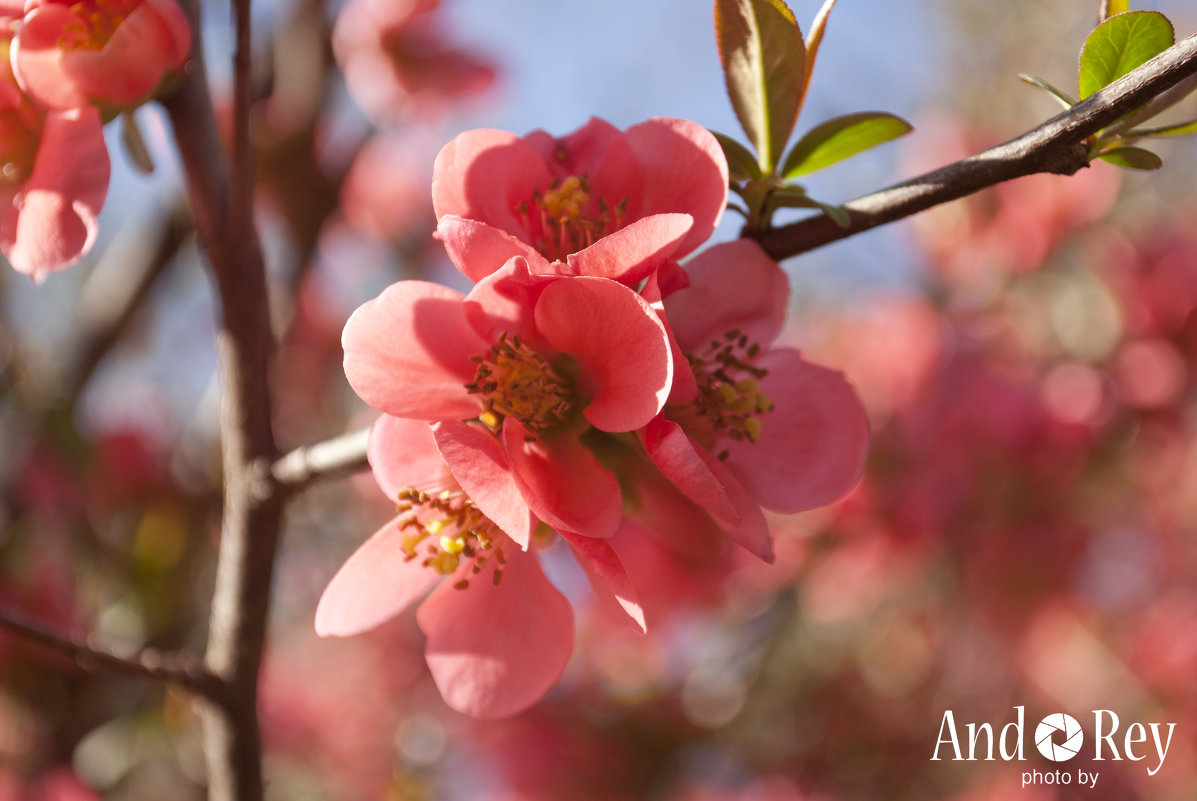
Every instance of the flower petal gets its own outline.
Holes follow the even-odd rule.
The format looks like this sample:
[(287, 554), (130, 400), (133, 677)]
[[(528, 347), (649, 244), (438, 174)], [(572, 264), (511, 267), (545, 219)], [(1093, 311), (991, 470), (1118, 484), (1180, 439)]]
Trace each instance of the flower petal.
[[(679, 246), (678, 256), (691, 252), (709, 238), (722, 215), (727, 199), (728, 171), (725, 157), (717, 141), (705, 128), (689, 120), (658, 117), (633, 126), (624, 133), (623, 142), (627, 152), (613, 146), (594, 172), (594, 185), (597, 193), (615, 202), (624, 197), (629, 197), (628, 216), (634, 218), (669, 212), (683, 212), (693, 216), (694, 225)], [(618, 164), (628, 158), (628, 152), (639, 165), (641, 181), (626, 187), (608, 181), (623, 182), (630, 171)]]
[(668, 339), (673, 360), (674, 370), (673, 382), (667, 403), (677, 405), (684, 405), (693, 401), (697, 393), (697, 383), (693, 370), (672, 329), (664, 308), (662, 287), (672, 281), (683, 282), (688, 286), (688, 278), (676, 262), (668, 262), (665, 266), (652, 272), (641, 290), (641, 295), (655, 312), (665, 329)]
[(536, 303), (543, 289), (553, 281), (552, 277), (531, 274), (528, 261), (522, 257), (513, 257), (497, 271), (480, 279), (464, 300), (465, 315), (479, 336), (488, 341), (496, 341), (501, 333), (522, 338), (534, 347), (544, 342), (536, 328), (533, 314)]
[(564, 178), (570, 175), (592, 174), (604, 153), (623, 136), (621, 131), (605, 120), (592, 116), (584, 125), (564, 137), (556, 138), (542, 130), (534, 130), (523, 139), (536, 148), (556, 178)]
[(360, 306), (348, 320), (341, 339), (345, 353), (344, 367), (349, 384), (366, 403), (391, 415), (425, 420), (466, 419), (476, 416), (480, 410), (478, 399), (468, 394), (464, 386), (474, 379), (475, 367), (470, 357), (485, 353), (490, 346), (475, 333), (466, 319), (460, 292), (435, 284), (419, 281), (403, 281), (391, 285), (376, 298)]
[(532, 266), (532, 272), (548, 273), (547, 264), (538, 251), (506, 232), (478, 220), (466, 219), (453, 215), (444, 215), (438, 222), (436, 236), (444, 243), (450, 259), (461, 272), (473, 281), (478, 282), (498, 270), (513, 256), (523, 256)]
[(107, 42), (99, 49), (78, 48), (65, 53), (61, 61), (65, 77), (72, 82), (89, 98), (114, 106), (131, 107), (144, 101), (161, 82), (167, 70), (177, 65), (178, 42), (176, 33), (159, 14), (153, 3), (141, 3), (118, 24)]
[(335, 575), (323, 593), (316, 610), (315, 629), (319, 636), (349, 636), (374, 628), (399, 613), (422, 596), (441, 576), (435, 571), (422, 565), (419, 559), (409, 559), (401, 549), (402, 535), (397, 520), (391, 520), (353, 553)]
[(869, 445), (869, 428), (864, 409), (853, 387), (840, 372), (807, 363), (794, 349), (775, 349), (765, 353), (755, 364), (769, 371), (759, 388), (773, 400), (774, 410), (760, 416), (762, 432), (757, 442), (723, 440), (719, 446), (730, 451), (726, 464), (763, 507), (787, 514), (831, 503), (853, 485), (863, 469)]
[(89, 104), (89, 98), (67, 75), (63, 63), (65, 52), (59, 45), (68, 26), (80, 24), (77, 17), (66, 4), (51, 3), (29, 10), (21, 23), (19, 34), (12, 39), (10, 53), (13, 72), (21, 88), (40, 105), (46, 108), (62, 110), (82, 107)]
[(736, 518), (728, 518), (712, 515), (713, 519), (722, 526), (729, 538), (765, 562), (772, 563), (775, 557), (768, 524), (756, 500), (724, 464), (713, 455), (699, 448), (697, 452), (721, 486), (734, 507)]
[(91, 107), (52, 113), (46, 116), (32, 172), (17, 196), (0, 211), (0, 247), (16, 269), (40, 281), (49, 273), (69, 267), (93, 246), (98, 232), (97, 217), (106, 197), (110, 167), (98, 113)]
[(452, 485), (453, 479), (448, 466), (437, 447), (430, 424), (426, 422), (383, 414), (376, 420), (371, 429), (367, 447), (367, 456), (375, 479), (386, 496), (395, 501), (399, 492), (408, 487), (443, 489)]
[(767, 562), (773, 560), (772, 543), (766, 520), (752, 497), (732, 473), (715, 457), (692, 442), (677, 423), (657, 417), (642, 433), (642, 440), (651, 459), (666, 477), (688, 498), (705, 509), (733, 540)]
[(515, 715), (540, 699), (560, 677), (572, 652), (574, 631), (573, 615), (568, 601), (547, 581), (534, 555), (516, 552), (508, 557), (496, 584), (494, 577), (497, 560), (489, 560), (482, 573), (472, 578), (467, 589), (456, 589), (449, 581), (441, 585), (417, 611), (417, 622), (427, 636), (426, 657), (432, 676), (446, 703), (455, 710), (478, 718), (493, 719)]
[(583, 388), (593, 398), (583, 413), (596, 428), (612, 432), (630, 431), (645, 425), (661, 410), (670, 391), (673, 373), (673, 360), (664, 326), (643, 298), (623, 285), (603, 278), (571, 277), (557, 280), (545, 288), (535, 308), (535, 319), (538, 330), (552, 346), (578, 360)]
[(619, 472), (630, 488), (629, 511), (624, 517), (633, 519), (671, 550), (691, 558), (708, 559), (719, 553), (726, 541), (725, 532), (702, 507), (687, 498), (648, 461), (637, 458), (620, 464)]
[(641, 439), (650, 458), (660, 471), (686, 496), (703, 507), (719, 520), (739, 523), (740, 516), (723, 487), (699, 454), (699, 449), (687, 436), (680, 425), (663, 417), (657, 417), (640, 432)]
[(622, 229), (603, 237), (585, 249), (567, 256), (566, 261), (572, 274), (609, 278), (627, 285), (635, 285), (666, 262), (678, 250), (678, 246), (692, 226), (692, 218), (687, 214), (656, 214), (635, 221)]
[(721, 338), (726, 332), (738, 329), (752, 341), (766, 346), (776, 338), (784, 326), (789, 295), (789, 281), (784, 271), (752, 240), (740, 239), (708, 248), (683, 265), (691, 280), (690, 286), (668, 295), (664, 301), (667, 316), (683, 350), (692, 354), (711, 340)]
[(513, 477), (502, 447), (497, 438), (477, 426), (455, 421), (444, 421), (433, 427), (436, 445), (461, 487), (483, 513), (523, 549), (527, 550), (536, 522)]
[(535, 190), (549, 186), (553, 177), (537, 149), (512, 133), (490, 129), (478, 129), (463, 132), (444, 146), (435, 160), (432, 189), (434, 210), (438, 219), (449, 214), (480, 221), (507, 232), (517, 234), (527, 229), (515, 211), (520, 203), (530, 201)]
[(646, 631), (644, 615), (637, 593), (619, 556), (605, 540), (578, 535), (565, 531), (558, 531), (571, 546), (579, 564), (586, 573), (600, 603), (618, 618), (630, 619), (642, 633)]
[(621, 514), (621, 495), (618, 481), (575, 437), (567, 433), (547, 441), (536, 439), (528, 440), (529, 431), (513, 417), (504, 419), (503, 439), (513, 474), (524, 498), (534, 514), (554, 529), (563, 529), (587, 536), (602, 538), (610, 536), (618, 527)]

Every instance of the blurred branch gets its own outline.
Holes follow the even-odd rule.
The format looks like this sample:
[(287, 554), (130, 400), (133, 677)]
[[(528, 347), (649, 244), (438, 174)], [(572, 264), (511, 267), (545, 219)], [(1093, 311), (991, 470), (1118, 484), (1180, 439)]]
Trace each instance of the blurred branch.
[(85, 670), (98, 669), (144, 679), (164, 680), (204, 696), (215, 695), (219, 687), (197, 662), (177, 653), (163, 653), (149, 648), (126, 656), (119, 655), (89, 638), (84, 642), (53, 631), (27, 617), (13, 611), (0, 609), (0, 627), (75, 659)]
[(272, 478), (282, 489), (295, 492), (319, 481), (340, 478), (368, 469), (366, 454), (369, 427), (310, 445), (297, 448), (275, 462), (272, 468)]
[(259, 673), (266, 636), (274, 562), (282, 524), (284, 494), (271, 491), (270, 466), (278, 456), (272, 429), (268, 372), (275, 347), (271, 331), (265, 267), (252, 216), (253, 167), (248, 142), (250, 42), (250, 0), (233, 0), (237, 47), (234, 59), (232, 174), (221, 144), (205, 73), (197, 1), (185, 2), (192, 28), (193, 48), (185, 75), (174, 92), (161, 101), (169, 114), (187, 179), (188, 193), (200, 240), (208, 258), (221, 306), (221, 328), (216, 339), (221, 379), (221, 439), (224, 470), (224, 510), (204, 667), (223, 683), (225, 692), (203, 708), (205, 757), (211, 801), (261, 801), (263, 793), (261, 736), (257, 709)]
[(1070, 175), (1091, 163), (1088, 138), (1197, 73), (1197, 34), (1193, 34), (1065, 112), (1017, 138), (937, 170), (843, 204), (851, 224), (842, 228), (824, 214), (757, 234), (757, 239), (770, 255), (778, 260), (794, 256), (1012, 179), (1038, 173)]

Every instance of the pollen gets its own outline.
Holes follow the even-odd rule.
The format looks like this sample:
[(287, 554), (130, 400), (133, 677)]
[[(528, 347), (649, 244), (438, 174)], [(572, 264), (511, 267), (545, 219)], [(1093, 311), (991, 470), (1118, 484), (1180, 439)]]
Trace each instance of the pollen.
[(515, 209), (528, 233), (530, 240), (548, 260), (562, 260), (570, 254), (584, 249), (603, 237), (621, 228), (629, 199), (624, 198), (613, 206), (592, 191), (586, 173), (555, 180), (545, 191), (534, 191), (530, 203), (522, 200)]
[[(736, 441), (757, 442), (762, 434), (761, 417), (774, 409), (773, 400), (765, 393), (760, 391), (760, 382), (769, 372), (751, 362), (760, 353), (760, 347), (739, 330), (733, 330), (712, 341), (701, 355), (686, 354), (695, 376), (698, 391), (694, 402), (671, 413), (671, 418), (680, 423), (687, 433), (709, 447), (724, 436)], [(717, 454), (721, 460), (728, 458), (728, 451), (724, 450)]]
[(461, 578), (453, 585), (461, 589), (467, 588), (472, 577), (479, 574), (489, 559), (494, 558), (499, 566), (505, 563), (497, 526), (478, 509), (473, 501), (460, 492), (445, 491), (434, 496), (409, 486), (399, 493), (397, 510), (402, 514), (397, 526), (403, 534), (400, 547), (408, 561), (420, 559), (423, 565), (443, 575), (458, 574)]
[(493, 431), (500, 431), (504, 417), (510, 416), (520, 421), (529, 431), (533, 438), (550, 433), (566, 425), (572, 418), (577, 394), (572, 381), (540, 354), (530, 348), (518, 337), (502, 333), (486, 355), (473, 358), (477, 365), (474, 380), (466, 386), (468, 393), (482, 395), (484, 407), (478, 419)]

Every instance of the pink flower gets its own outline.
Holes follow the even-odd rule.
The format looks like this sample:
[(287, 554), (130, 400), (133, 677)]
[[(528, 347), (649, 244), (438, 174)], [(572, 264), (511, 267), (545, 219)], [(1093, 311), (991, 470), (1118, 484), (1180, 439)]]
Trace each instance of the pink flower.
[(438, 24), (439, 0), (350, 0), (340, 12), (332, 37), (334, 54), (343, 71), (349, 93), (374, 122), (384, 124), (412, 111), (434, 112), (458, 97), (479, 92), (491, 86), (496, 78), (493, 68), (469, 53), (444, 43)]
[(97, 216), (105, 199), (109, 177), (109, 160), (98, 112), (91, 108), (45, 113), (39, 109), (19, 89), (6, 67), (0, 67), (0, 183), (0, 248), (16, 270), (41, 281), (50, 273), (69, 267), (93, 246), (98, 232)]
[[(446, 702), (456, 710), (484, 719), (512, 716), (541, 698), (562, 674), (572, 650), (574, 626), (570, 604), (546, 579), (533, 552), (522, 547), (488, 517), (445, 466), (458, 441), (441, 439), (444, 423), (430, 428), (427, 423), (383, 415), (372, 429), (368, 452), (376, 480), (387, 495), (400, 501), (398, 518), (385, 525), (352, 555), (327, 586), (316, 612), (316, 631), (322, 636), (349, 636), (377, 626), (431, 592), (417, 610), (417, 623), (426, 636), (426, 661)], [(643, 617), (621, 564), (605, 541), (566, 535), (601, 600), (622, 610), (643, 630)], [(499, 447), (493, 441), (489, 447), (495, 462), (477, 464), (457, 475), (488, 482), (496, 493), (516, 494), (514, 477), (498, 467)], [(485, 442), (485, 433), (458, 423), (462, 439), (472, 430)]]
[(174, 0), (27, 0), (24, 19), (15, 36), (11, 53), (13, 69), (21, 86), (34, 101), (49, 109), (66, 110), (93, 104), (109, 110), (135, 107), (149, 98), (171, 70), (181, 67), (190, 50), (190, 27), (183, 12)]
[[(354, 312), (344, 330), (345, 369), (350, 385), (370, 406), (399, 417), (441, 422), (436, 441), (458, 480), (483, 511), (522, 547), (528, 546), (532, 514), (556, 530), (603, 538), (615, 532), (622, 514), (618, 480), (598, 460), (581, 438), (593, 432), (631, 432), (647, 424), (663, 407), (672, 382), (673, 363), (666, 332), (656, 313), (639, 295), (623, 285), (600, 277), (531, 276), (525, 260), (517, 256), (465, 296), (449, 288), (418, 281), (398, 282)], [(512, 476), (511, 486), (489, 480), (495, 470)]]
[(740, 240), (710, 248), (685, 265), (692, 284), (665, 297), (662, 306), (696, 379), (692, 390), (676, 389), (663, 413), (638, 433), (651, 461), (686, 497), (703, 508), (737, 542), (764, 559), (772, 559), (772, 544), (761, 508), (788, 514), (828, 504), (853, 485), (863, 468), (869, 440), (867, 419), (855, 391), (840, 373), (806, 362), (795, 349), (769, 347), (784, 325), (789, 286), (784, 272), (753, 241)]
[(621, 132), (601, 119), (593, 118), (584, 126), (559, 140), (540, 130), (521, 138), (507, 132), (486, 129), (463, 132), (442, 149), (434, 165), (433, 197), (439, 235), (459, 269), (476, 282), (493, 272), (514, 254), (528, 258), (532, 272), (603, 276), (634, 285), (667, 261), (689, 254), (710, 236), (726, 205), (728, 174), (725, 158), (712, 134), (686, 119), (654, 118)]

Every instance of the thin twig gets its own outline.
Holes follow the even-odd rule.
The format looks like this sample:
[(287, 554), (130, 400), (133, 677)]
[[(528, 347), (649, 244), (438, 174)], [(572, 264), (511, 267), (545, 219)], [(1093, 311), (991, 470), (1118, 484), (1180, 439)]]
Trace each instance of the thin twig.
[(777, 260), (791, 257), (906, 217), (939, 204), (958, 199), (1004, 181), (1037, 173), (1071, 174), (1090, 164), (1089, 137), (1197, 73), (1197, 34), (1193, 34), (1065, 112), (1013, 140), (937, 170), (843, 204), (851, 224), (842, 228), (825, 215), (812, 217), (755, 235), (766, 251)]
[(138, 678), (165, 681), (204, 696), (216, 696), (220, 691), (220, 684), (204, 671), (198, 661), (177, 653), (166, 653), (151, 649), (144, 649), (128, 655), (121, 655), (89, 638), (81, 640), (58, 633), (19, 613), (9, 610), (0, 609), (0, 627), (74, 659), (85, 669), (106, 671)]
[(291, 492), (297, 492), (316, 482), (345, 477), (369, 468), (366, 456), (366, 448), (369, 435), (369, 427), (320, 442), (297, 448), (275, 462), (272, 468), (272, 477), (281, 488)]

